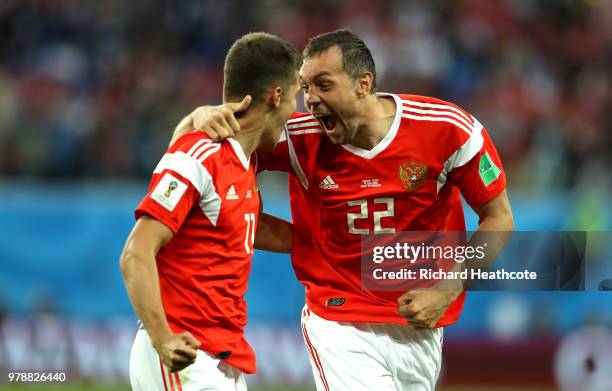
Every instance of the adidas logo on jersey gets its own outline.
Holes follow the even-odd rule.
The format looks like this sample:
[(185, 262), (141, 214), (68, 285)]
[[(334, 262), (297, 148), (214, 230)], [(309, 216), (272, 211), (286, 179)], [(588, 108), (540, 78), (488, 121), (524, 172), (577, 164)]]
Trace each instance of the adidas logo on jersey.
[(228, 200), (238, 200), (239, 198), (239, 196), (237, 194), (233, 185), (231, 185), (231, 186), (227, 192), (225, 198)]
[(339, 187), (339, 185), (335, 183), (331, 177), (331, 176), (328, 175), (328, 176), (324, 178), (322, 182), (320, 183), (319, 187), (323, 189), (338, 189)]

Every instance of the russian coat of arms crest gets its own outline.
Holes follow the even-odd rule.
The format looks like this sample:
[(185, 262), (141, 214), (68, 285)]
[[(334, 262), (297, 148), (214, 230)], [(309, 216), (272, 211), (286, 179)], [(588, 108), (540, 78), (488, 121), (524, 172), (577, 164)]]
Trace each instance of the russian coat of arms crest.
[(428, 171), (428, 167), (424, 164), (416, 161), (412, 161), (408, 163), (404, 163), (399, 166), (399, 176), (402, 184), (406, 190), (410, 191), (414, 191), (420, 188), (424, 182)]

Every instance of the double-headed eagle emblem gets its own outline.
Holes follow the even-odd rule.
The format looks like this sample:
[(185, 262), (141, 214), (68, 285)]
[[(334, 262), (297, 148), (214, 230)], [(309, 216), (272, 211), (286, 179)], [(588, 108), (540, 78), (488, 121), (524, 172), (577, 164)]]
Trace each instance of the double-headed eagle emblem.
[(427, 175), (428, 167), (424, 164), (420, 162), (412, 161), (408, 163), (404, 163), (399, 166), (399, 176), (403, 186), (406, 190), (410, 191), (414, 191), (420, 188), (424, 181)]

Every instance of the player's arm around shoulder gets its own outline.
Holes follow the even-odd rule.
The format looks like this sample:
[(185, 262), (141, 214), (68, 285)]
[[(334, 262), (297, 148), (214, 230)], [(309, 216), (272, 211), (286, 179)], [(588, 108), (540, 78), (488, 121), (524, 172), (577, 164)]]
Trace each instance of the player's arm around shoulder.
[(171, 229), (162, 223), (144, 214), (137, 221), (127, 240), (120, 259), (120, 267), (129, 297), (135, 311), (148, 333), (158, 354), (170, 371), (178, 371), (193, 363), (197, 355), (196, 349), (201, 344), (188, 332), (177, 334), (173, 333), (168, 324), (162, 305), (156, 261), (156, 254), (174, 235)]

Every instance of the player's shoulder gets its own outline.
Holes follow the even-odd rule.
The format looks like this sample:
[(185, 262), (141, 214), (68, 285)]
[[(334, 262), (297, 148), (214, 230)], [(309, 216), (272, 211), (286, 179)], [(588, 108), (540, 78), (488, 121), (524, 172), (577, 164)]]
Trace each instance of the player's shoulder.
[(430, 108), (440, 110), (447, 109), (445, 110), (457, 111), (469, 119), (473, 118), (468, 112), (456, 104), (438, 98), (427, 96), (407, 94), (397, 94), (401, 101), (404, 106), (413, 107), (417, 107)]
[(297, 112), (292, 114), (286, 124), (287, 130), (291, 136), (297, 135), (312, 134), (319, 134), (323, 132), (323, 131), (319, 122), (316, 118), (309, 113)]
[(295, 122), (301, 119), (306, 119), (306, 117), (310, 117), (314, 119), (314, 118), (311, 113), (305, 112), (295, 112), (291, 114), (289, 118), (288, 123)]
[(195, 145), (211, 144), (213, 141), (208, 135), (200, 131), (194, 130), (186, 133), (179, 138), (169, 147), (168, 152), (171, 153), (178, 152), (182, 152), (186, 153)]
[(402, 117), (412, 120), (421, 121), (441, 130), (453, 130), (470, 135), (478, 124), (475, 118), (456, 104), (437, 98), (425, 96), (404, 94), (398, 94), (401, 101), (402, 108)]
[(442, 99), (429, 96), (409, 94), (396, 94), (402, 102), (411, 103), (435, 104), (455, 107), (459, 109), (459, 106), (451, 102)]
[(185, 134), (175, 141), (168, 150), (168, 153), (173, 155), (178, 154), (183, 156), (184, 158), (196, 161), (203, 164), (205, 161), (219, 159), (222, 154), (218, 153), (229, 142), (225, 141), (219, 142), (213, 141), (209, 136), (202, 132), (194, 130)]

